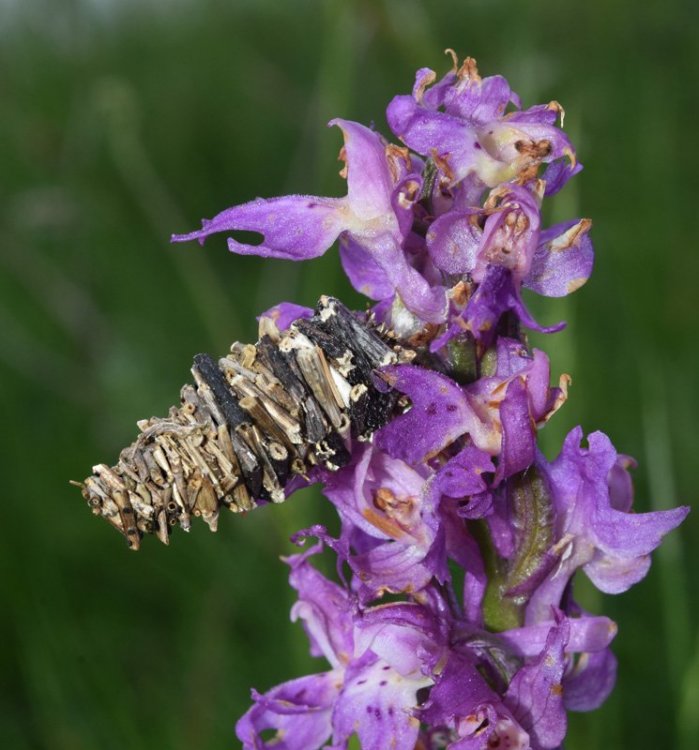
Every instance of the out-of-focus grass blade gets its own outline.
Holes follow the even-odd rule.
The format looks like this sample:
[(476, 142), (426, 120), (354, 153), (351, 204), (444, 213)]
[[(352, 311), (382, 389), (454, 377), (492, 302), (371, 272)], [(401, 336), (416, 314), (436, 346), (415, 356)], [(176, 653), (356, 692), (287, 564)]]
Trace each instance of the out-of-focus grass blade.
[[(651, 502), (654, 510), (663, 510), (677, 505), (672, 456), (672, 439), (668, 419), (667, 391), (671, 389), (670, 372), (663, 367), (661, 358), (649, 357), (640, 366), (641, 378), (643, 426), (646, 460), (645, 464)], [(662, 545), (654, 554), (661, 578), (661, 611), (665, 630), (664, 647), (666, 652), (669, 682), (675, 692), (673, 704), (681, 707), (681, 692), (685, 682), (685, 675), (688, 655), (691, 651), (691, 625), (688, 604), (688, 588), (684, 572), (684, 555), (680, 533), (671, 533), (664, 540)], [(686, 717), (679, 709), (676, 719), (681, 735), (687, 733)], [(698, 745), (694, 742), (686, 745), (681, 745), (682, 750), (691, 750)]]
[(681, 686), (680, 702), (678, 712), (678, 749), (683, 750), (693, 750), (699, 746), (699, 634), (695, 641), (691, 658), (686, 659), (687, 668)]

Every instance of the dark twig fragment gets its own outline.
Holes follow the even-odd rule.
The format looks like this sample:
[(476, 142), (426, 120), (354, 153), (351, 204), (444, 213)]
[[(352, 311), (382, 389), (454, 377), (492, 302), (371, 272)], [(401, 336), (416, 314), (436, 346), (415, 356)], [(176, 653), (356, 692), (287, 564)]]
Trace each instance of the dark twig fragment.
[(122, 451), (116, 466), (96, 465), (91, 476), (78, 485), (94, 513), (102, 516), (125, 535), (132, 549), (138, 549), (143, 533), (153, 533), (167, 545), (173, 525), (189, 531), (191, 516), (200, 516), (215, 531), (222, 506), (236, 512), (252, 510), (259, 502), (283, 502), (289, 480), (295, 475), (305, 476), (316, 466), (333, 471), (350, 462), (352, 437), (367, 441), (398, 409), (397, 393), (375, 386), (382, 366), (410, 360), (415, 352), (394, 342), (387, 333), (350, 312), (334, 298), (323, 297), (312, 319), (300, 319), (282, 333), (265, 318), (257, 345), (234, 343), (229, 354), (217, 362), (208, 354), (196, 354), (192, 370), (195, 384), (182, 387), (180, 407), (172, 407), (167, 417), (139, 421), (140, 435), (132, 445)]

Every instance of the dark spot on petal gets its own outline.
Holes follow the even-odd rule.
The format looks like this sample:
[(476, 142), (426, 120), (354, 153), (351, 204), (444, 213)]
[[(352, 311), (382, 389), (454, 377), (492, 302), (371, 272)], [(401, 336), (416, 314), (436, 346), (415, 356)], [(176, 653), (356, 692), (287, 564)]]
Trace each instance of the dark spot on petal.
[(381, 718), (381, 711), (378, 707), (374, 709), (374, 714), (377, 719)]
[(482, 150), (482, 146), (478, 142), (474, 142), (474, 148), (477, 150)]
[(434, 416), (437, 412), (437, 408), (435, 403), (434, 402), (429, 404), (426, 408), (426, 414), (429, 416)]
[(394, 708), (391, 706), (389, 706), (387, 712), (389, 716), (393, 716), (394, 714)]
[(379, 684), (380, 686), (384, 686), (388, 684), (387, 680), (381, 680)]
[(382, 670), (386, 671), (390, 669), (390, 665), (384, 665), (382, 668)]
[(362, 679), (357, 682), (357, 685), (362, 685), (366, 684), (367, 680), (366, 679)]
[(369, 705), (367, 705), (366, 708), (367, 713), (371, 714), (373, 712), (373, 708)]
[(458, 406), (455, 404), (451, 403), (447, 405), (446, 410), (451, 413), (455, 412), (458, 410)]

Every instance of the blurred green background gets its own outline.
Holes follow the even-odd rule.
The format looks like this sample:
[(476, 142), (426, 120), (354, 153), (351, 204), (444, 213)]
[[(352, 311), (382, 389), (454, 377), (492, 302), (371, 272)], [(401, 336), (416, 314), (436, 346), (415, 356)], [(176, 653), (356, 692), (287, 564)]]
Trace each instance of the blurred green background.
[[(99, 460), (111, 463), (136, 434), (136, 419), (166, 412), (187, 378), (196, 351), (224, 352), (232, 340), (255, 340), (255, 314), (282, 299), (311, 304), (324, 292), (361, 304), (342, 279), (335, 252), (305, 267), (229, 255), (222, 237), (200, 247), (168, 244), (169, 233), (197, 228), (201, 217), (254, 196), (301, 192), (342, 195), (336, 162), (340, 133), (324, 126), (333, 115), (370, 122), (386, 132), (383, 109), (394, 93), (409, 91), (418, 66), (447, 70), (444, 47), (477, 57), (482, 74), (504, 73), (527, 105), (558, 98), (585, 169), (552, 203), (550, 221), (581, 215), (593, 217), (597, 264), (592, 281), (569, 300), (532, 302), (544, 323), (567, 318), (568, 330), (545, 341), (556, 369), (573, 373), (570, 402), (541, 435), (550, 456), (571, 425), (607, 431), (621, 450), (637, 457), (637, 509), (644, 510), (697, 501), (699, 258), (697, 239), (698, 5), (688, 0), (443, 1), (393, 0), (201, 0), (164, 2), (0, 0), (0, 394), (3, 483), (0, 747), (13, 749), (237, 748), (232, 725), (248, 705), (250, 685), (260, 689), (325, 666), (309, 659), (300, 627), (287, 622), (292, 599), (278, 555), (290, 552), (289, 533), (328, 514), (321, 497), (309, 491), (281, 507), (222, 519), (216, 536), (199, 523), (189, 537), (176, 533), (169, 549), (150, 538), (136, 555), (111, 528), (92, 517), (68, 479), (82, 479)], [(600, 712), (573, 717), (569, 748), (699, 748), (699, 516), (696, 511), (658, 554), (648, 579), (623, 597), (602, 597), (581, 586), (585, 604), (618, 620), (619, 688)]]

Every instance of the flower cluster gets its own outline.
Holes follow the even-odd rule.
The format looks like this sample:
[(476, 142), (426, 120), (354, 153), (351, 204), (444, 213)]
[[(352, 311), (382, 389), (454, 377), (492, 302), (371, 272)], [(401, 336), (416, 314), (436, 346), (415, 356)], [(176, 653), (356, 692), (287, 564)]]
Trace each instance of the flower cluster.
[[(319, 526), (298, 533), (297, 540), (318, 539), (311, 547), (286, 559), (298, 598), (290, 616), (304, 625), (313, 655), (327, 659), (330, 670), (296, 679), (254, 696), (254, 705), (236, 725), (245, 749), (312, 750), (323, 747), (346, 748), (354, 735), (363, 749), (544, 750), (562, 745), (568, 710), (593, 710), (605, 700), (614, 684), (616, 664), (609, 646), (617, 630), (612, 620), (583, 611), (573, 598), (572, 581), (579, 568), (604, 593), (622, 593), (647, 573), (651, 552), (686, 516), (687, 508), (640, 514), (632, 512), (631, 458), (617, 453), (606, 435), (573, 429), (553, 463), (537, 449), (537, 432), (567, 399), (567, 375), (552, 387), (547, 354), (527, 345), (526, 328), (551, 333), (563, 326), (541, 327), (524, 305), (522, 286), (544, 296), (561, 297), (582, 286), (592, 271), (593, 255), (587, 218), (542, 228), (541, 203), (581, 169), (562, 127), (563, 110), (556, 102), (525, 108), (502, 76), (481, 78), (471, 58), (452, 68), (440, 81), (431, 69), (418, 70), (412, 94), (395, 96), (387, 108), (388, 125), (403, 146), (390, 144), (375, 130), (347, 120), (332, 120), (342, 131), (347, 195), (341, 199), (299, 195), (257, 200), (225, 210), (195, 232), (174, 239), (204, 239), (212, 233), (242, 230), (260, 233), (260, 245), (228, 240), (232, 252), (298, 260), (320, 256), (338, 240), (342, 266), (354, 287), (372, 300), (371, 317), (421, 353), (413, 363), (386, 367), (378, 376), (408, 399), (410, 406), (367, 442), (354, 442), (349, 466), (316, 474), (342, 522), (338, 539)], [(337, 557), (338, 580), (329, 580), (312, 562), (324, 548)], [(284, 303), (274, 311), (281, 329), (306, 311)]]

